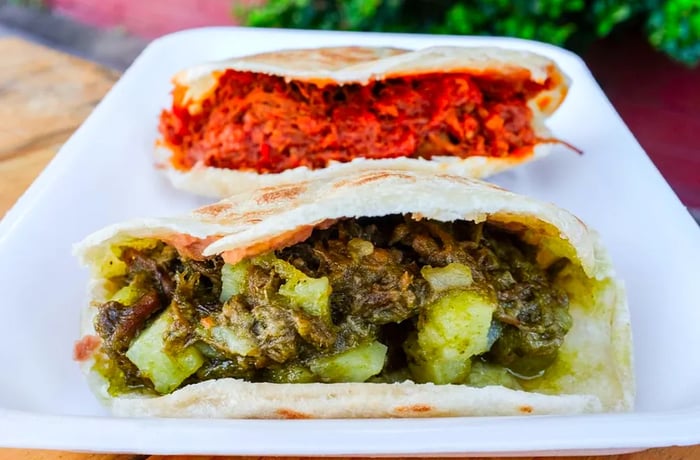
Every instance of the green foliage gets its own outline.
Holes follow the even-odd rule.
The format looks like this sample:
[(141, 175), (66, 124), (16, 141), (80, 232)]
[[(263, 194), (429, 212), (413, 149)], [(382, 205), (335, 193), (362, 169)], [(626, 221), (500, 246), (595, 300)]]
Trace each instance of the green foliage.
[(44, 10), (48, 9), (48, 6), (45, 0), (8, 0), (7, 2), (8, 4), (18, 6)]
[(668, 0), (651, 12), (646, 25), (649, 39), (653, 46), (680, 61), (690, 65), (697, 64), (700, 60), (700, 0)]
[(579, 51), (593, 41), (608, 35), (625, 24), (645, 23), (650, 43), (676, 60), (692, 66), (700, 61), (700, 0), (473, 0), (469, 1), (433, 0), (268, 0), (263, 6), (247, 7), (236, 7), (234, 12), (249, 26), (311, 29), (404, 32), (467, 35), (503, 35), (543, 41)]

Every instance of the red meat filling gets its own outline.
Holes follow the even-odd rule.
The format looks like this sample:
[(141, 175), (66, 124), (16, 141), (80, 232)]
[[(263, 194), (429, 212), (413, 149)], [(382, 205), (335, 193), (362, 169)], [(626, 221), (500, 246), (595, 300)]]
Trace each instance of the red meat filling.
[(531, 81), (526, 71), (505, 78), (486, 75), (452, 74), (432, 74), (388, 79), (367, 84), (325, 85), (295, 81), (288, 82), (282, 77), (229, 70), (221, 74), (217, 89), (202, 102), (202, 109), (193, 115), (182, 104), (182, 88), (176, 89), (173, 107), (161, 113), (160, 130), (164, 141), (174, 152), (171, 161), (176, 168), (186, 171), (199, 161), (207, 166), (274, 174), (295, 167), (323, 168), (331, 161), (347, 162), (359, 157), (375, 159), (400, 157), (427, 158), (434, 156), (453, 156), (462, 158), (473, 156), (501, 157), (530, 154), (537, 139), (531, 124), (532, 113), (526, 102), (530, 97), (552, 86), (551, 79), (540, 85)]

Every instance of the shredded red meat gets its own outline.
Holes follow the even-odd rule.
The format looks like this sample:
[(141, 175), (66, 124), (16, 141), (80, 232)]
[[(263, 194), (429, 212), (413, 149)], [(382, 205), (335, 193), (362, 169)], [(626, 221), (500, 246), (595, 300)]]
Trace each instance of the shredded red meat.
[(527, 98), (549, 86), (550, 82), (540, 85), (530, 81), (527, 74), (499, 80), (494, 77), (463, 74), (433, 74), (376, 81), (365, 85), (356, 84), (319, 86), (315, 84), (295, 81), (287, 82), (281, 77), (229, 70), (221, 74), (218, 88), (202, 104), (202, 110), (193, 115), (176, 98), (172, 109), (161, 114), (160, 130), (166, 143), (175, 151), (171, 161), (177, 169), (188, 170), (197, 162), (214, 167), (275, 173), (300, 166), (322, 168), (331, 160), (346, 162), (358, 157), (375, 158), (451, 156), (464, 157), (479, 155), (498, 157), (529, 154), (537, 140), (531, 125), (532, 113), (526, 103)]

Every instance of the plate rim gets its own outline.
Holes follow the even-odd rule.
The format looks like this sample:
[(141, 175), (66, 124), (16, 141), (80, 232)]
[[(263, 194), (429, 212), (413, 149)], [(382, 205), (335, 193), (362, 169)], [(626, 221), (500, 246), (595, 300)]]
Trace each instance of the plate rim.
[[(199, 447), (170, 449), (156, 446), (158, 436), (151, 436), (147, 443), (129, 437), (133, 432), (131, 424), (160, 433), (167, 427), (176, 430), (192, 428), (196, 431), (211, 425), (264, 424), (298, 427), (305, 424), (333, 426), (343, 422), (358, 428), (360, 424), (367, 424), (368, 419), (262, 421), (240, 420), (144, 419), (90, 416), (63, 415), (11, 410), (0, 407), (0, 445), (10, 447), (53, 448), (72, 450), (148, 453), (195, 453), (270, 454), (270, 449), (214, 450)], [(595, 431), (596, 427), (601, 428), (600, 417), (615, 417), (620, 421), (629, 417), (634, 429), (625, 436), (612, 439), (609, 432), (614, 431), (608, 421), (602, 436), (577, 444), (571, 441), (581, 440), (571, 434), (554, 442), (552, 449), (527, 450), (528, 443), (505, 450), (499, 445), (485, 443), (485, 438), (465, 440), (464, 433), (454, 433), (453, 446), (470, 444), (478, 449), (425, 450), (418, 453), (431, 455), (450, 454), (521, 454), (581, 451), (587, 452), (591, 449), (643, 449), (654, 447), (700, 443), (700, 430), (692, 431), (693, 427), (700, 426), (700, 406), (686, 410), (676, 410), (665, 413), (637, 412), (622, 414), (600, 414), (563, 417), (584, 421), (581, 427)], [(190, 36), (214, 31), (223, 32), (260, 33), (262, 29), (227, 27), (223, 26), (191, 29), (166, 35), (151, 42), (105, 96), (93, 112), (81, 125), (0, 221), (0, 247), (4, 246), (4, 240), (31, 210), (48, 187), (55, 181), (60, 179), (74, 156), (79, 155), (79, 150), (72, 147), (93, 124), (98, 122), (97, 114), (104, 108), (105, 102), (118, 95), (123, 83), (150, 55), (172, 47)], [(590, 77), (604, 99), (609, 102), (582, 59), (573, 53), (553, 45), (527, 40), (504, 37), (441, 36), (414, 34), (397, 34), (271, 29), (264, 29), (263, 33), (298, 34), (362, 35), (418, 39), (459, 38), (478, 39), (486, 42), (519, 43), (528, 48), (547, 49), (573, 58)], [(381, 455), (416, 454), (415, 446), (409, 450), (397, 448), (364, 450), (348, 439), (347, 450), (342, 452), (332, 449), (308, 450), (309, 441), (304, 445), (290, 446), (271, 455)], [(53, 434), (66, 432), (62, 425), (87, 423), (107, 429), (119, 440), (119, 446), (108, 443), (100, 447), (91, 440), (87, 445), (82, 433), (71, 431), (69, 436), (58, 440)], [(556, 416), (515, 417), (479, 417), (479, 421), (494, 420), (508, 424), (523, 419), (535, 421), (549, 419)], [(454, 421), (454, 419), (441, 419), (379, 420), (392, 425), (422, 424), (427, 420)], [(21, 429), (42, 429), (42, 440), (35, 440), (21, 436)], [(649, 434), (656, 427), (666, 433), (668, 425), (674, 425), (678, 431), (650, 440)], [(467, 425), (475, 426), (473, 418), (456, 418), (471, 420)], [(13, 442), (12, 434), (17, 435), (18, 442)], [(394, 430), (386, 427), (387, 432)]]

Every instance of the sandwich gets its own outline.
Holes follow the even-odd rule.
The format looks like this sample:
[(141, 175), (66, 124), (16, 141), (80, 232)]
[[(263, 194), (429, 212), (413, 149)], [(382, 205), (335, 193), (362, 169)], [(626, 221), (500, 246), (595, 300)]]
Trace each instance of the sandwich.
[(237, 58), (184, 70), (173, 76), (172, 105), (161, 113), (156, 151), (157, 164), (176, 187), (204, 195), (223, 198), (241, 190), (298, 181), (344, 169), (390, 168), (395, 169), (437, 168), (441, 172), (481, 178), (549, 154), (553, 143), (568, 145), (554, 137), (543, 123), (564, 100), (570, 83), (554, 61), (531, 52), (489, 47), (436, 47), (413, 51), (393, 48), (339, 47), (280, 51)]
[(596, 233), (567, 211), (474, 179), (422, 171), (371, 170), (332, 179), (315, 179), (244, 192), (181, 217), (139, 220), (106, 227), (75, 246), (75, 253), (90, 270), (91, 280), (80, 337), (74, 351), (92, 389), (114, 414), (125, 416), (259, 418), (417, 417), (577, 413), (630, 410), (634, 399), (630, 323), (625, 292)]

